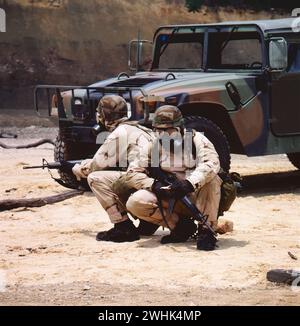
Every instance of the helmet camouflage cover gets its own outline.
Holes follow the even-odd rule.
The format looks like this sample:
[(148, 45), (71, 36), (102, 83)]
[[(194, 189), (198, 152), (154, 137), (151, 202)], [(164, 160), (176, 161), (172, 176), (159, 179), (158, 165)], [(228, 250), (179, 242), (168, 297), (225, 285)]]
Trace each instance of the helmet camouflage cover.
[(122, 118), (127, 117), (127, 104), (125, 100), (121, 96), (115, 95), (105, 95), (99, 102), (97, 109), (98, 112), (100, 116), (100, 119), (109, 122), (116, 121)]
[(182, 127), (184, 122), (184, 120), (181, 111), (175, 106), (169, 105), (165, 105), (160, 107), (156, 110), (156, 111), (154, 115), (152, 126), (155, 128), (169, 128)]

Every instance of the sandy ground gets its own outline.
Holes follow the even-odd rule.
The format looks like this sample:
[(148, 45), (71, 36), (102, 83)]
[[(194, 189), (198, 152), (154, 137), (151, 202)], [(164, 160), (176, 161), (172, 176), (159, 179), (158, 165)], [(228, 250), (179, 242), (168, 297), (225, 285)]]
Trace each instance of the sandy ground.
[[(284, 155), (248, 159), (240, 156), (233, 156), (232, 170), (239, 172), (245, 176), (245, 189), (224, 217), (234, 222), (234, 232), (219, 236), (219, 248), (213, 252), (197, 251), (194, 242), (180, 244), (160, 245), (159, 240), (166, 231), (159, 229), (155, 235), (132, 243), (100, 243), (95, 240), (96, 232), (110, 228), (107, 216), (92, 194), (88, 193), (50, 206), (28, 209), (16, 209), (0, 213), (0, 305), (7, 305), (213, 305), (300, 305), (300, 291), (288, 286), (272, 284), (265, 280), (268, 269), (277, 268), (300, 269), (300, 175)], [(61, 193), (66, 190), (51, 180), (46, 170), (22, 170), (23, 164), (40, 164), (42, 156), (51, 161), (53, 157), (53, 146), (47, 144), (37, 148), (22, 150), (0, 149), (0, 199), (17, 198), (29, 198)], [(1, 128), (1, 131), (18, 132), (18, 140), (0, 139), (7, 144), (22, 144), (45, 136), (54, 138), (56, 132), (54, 128), (28, 127), (24, 129)], [(292, 260), (288, 254), (288, 250), (297, 256), (299, 260)]]

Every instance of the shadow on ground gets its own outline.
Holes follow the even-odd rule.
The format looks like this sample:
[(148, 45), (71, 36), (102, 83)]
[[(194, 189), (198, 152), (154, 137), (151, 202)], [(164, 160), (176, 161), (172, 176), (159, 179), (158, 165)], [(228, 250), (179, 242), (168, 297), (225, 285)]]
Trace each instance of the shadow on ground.
[(289, 171), (287, 172), (269, 173), (250, 175), (243, 176), (243, 180), (242, 184), (243, 188), (239, 196), (241, 197), (245, 197), (249, 195), (259, 194), (260, 196), (265, 195), (279, 194), (295, 192), (300, 192), (300, 171)]

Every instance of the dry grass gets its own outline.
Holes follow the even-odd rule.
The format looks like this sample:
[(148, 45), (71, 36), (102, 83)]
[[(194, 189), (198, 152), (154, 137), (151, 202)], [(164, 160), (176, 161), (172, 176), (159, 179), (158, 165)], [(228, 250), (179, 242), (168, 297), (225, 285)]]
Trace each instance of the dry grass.
[(38, 84), (88, 84), (116, 74), (127, 69), (127, 45), (129, 40), (137, 37), (138, 30), (140, 30), (143, 38), (152, 39), (155, 30), (159, 25), (193, 23), (205, 23), (230, 20), (245, 20), (269, 18), (275, 18), (281, 16), (268, 12), (262, 12), (256, 13), (252, 11), (228, 10), (213, 11), (206, 8), (197, 13), (189, 13), (184, 5), (184, 0), (90, 0), (86, 1), (76, 0), (53, 1), (45, 0), (13, 0), (6, 2), (0, 0), (0, 5), (6, 9), (8, 20), (7, 33), (1, 33), (0, 53), (6, 54), (0, 57), (0, 84), (5, 86), (0, 91), (1, 102), (0, 108), (32, 108), (32, 86)]

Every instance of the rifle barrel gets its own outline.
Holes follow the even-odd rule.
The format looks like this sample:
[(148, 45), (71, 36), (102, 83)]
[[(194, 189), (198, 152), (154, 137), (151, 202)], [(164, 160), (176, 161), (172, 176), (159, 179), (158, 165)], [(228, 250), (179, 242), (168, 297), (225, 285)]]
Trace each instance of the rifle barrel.
[(71, 170), (72, 168), (75, 164), (79, 164), (83, 161), (79, 160), (69, 161), (60, 161), (62, 162), (57, 161), (53, 162), (49, 162), (49, 163), (44, 160), (43, 161), (44, 165), (34, 166), (24, 166), (23, 169), (46, 169), (44, 168), (51, 169), (66, 169), (66, 168)]
[(36, 166), (26, 166), (22, 168), (24, 169), (46, 169), (44, 168), (53, 169), (58, 169), (62, 167), (62, 166), (61, 162), (53, 162), (49, 163), (46, 163), (42, 165)]
[(40, 166), (24, 166), (23, 169), (40, 169), (40, 168), (44, 169), (46, 167), (42, 165)]

